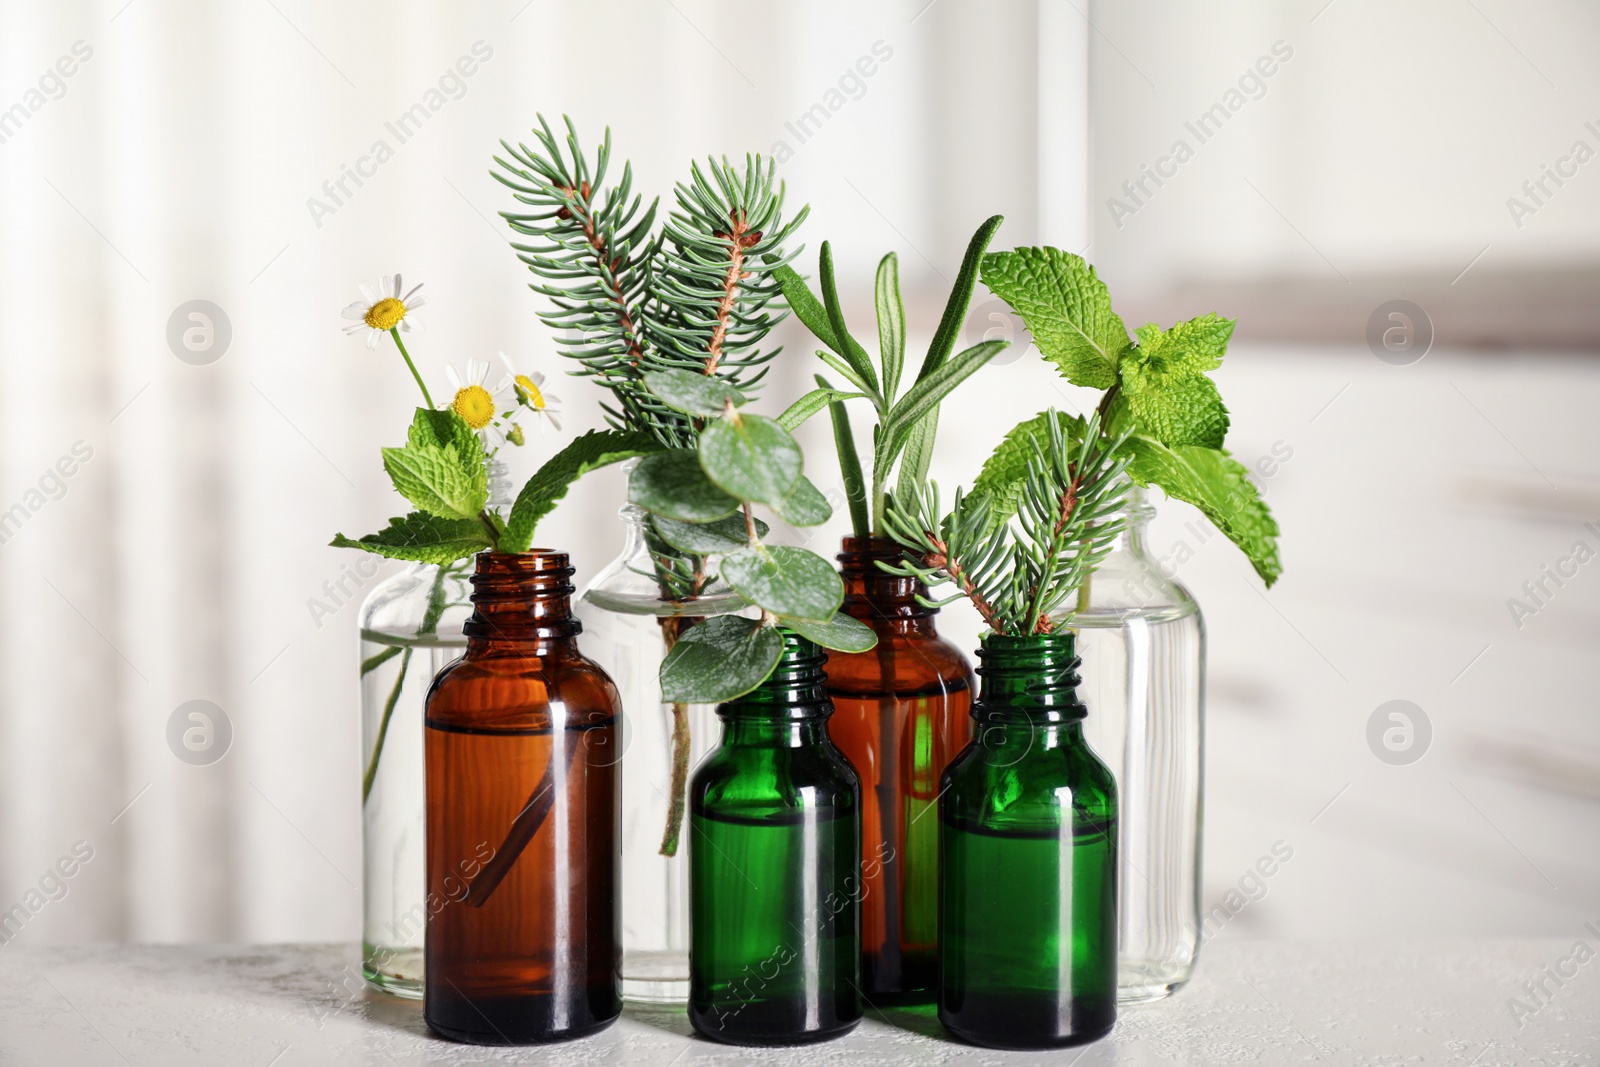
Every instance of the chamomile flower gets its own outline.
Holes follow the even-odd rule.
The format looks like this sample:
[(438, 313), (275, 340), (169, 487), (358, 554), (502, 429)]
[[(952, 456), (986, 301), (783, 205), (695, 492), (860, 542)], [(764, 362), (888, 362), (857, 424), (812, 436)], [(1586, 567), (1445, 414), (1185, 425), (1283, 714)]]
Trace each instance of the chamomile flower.
[(367, 329), (366, 345), (370, 349), (375, 348), (380, 336), (397, 328), (405, 333), (422, 329), (413, 312), (425, 303), (425, 299), (417, 294), (423, 285), (419, 284), (402, 294), (402, 276), (397, 274), (392, 276), (384, 276), (377, 287), (361, 284), (360, 289), (363, 299), (352, 303), (342, 310), (342, 317), (356, 321), (344, 327), (346, 334), (355, 334)]
[(541, 419), (541, 431), (546, 420), (558, 432), (561, 428), (559, 418), (560, 398), (544, 390), (546, 378), (542, 373), (536, 372), (529, 374), (518, 373), (509, 359), (502, 351), (499, 355), (511, 377), (511, 386), (515, 393), (518, 405), (530, 410)]
[(501, 403), (513, 385), (510, 375), (503, 377), (491, 385), (489, 380), (490, 364), (484, 361), (468, 360), (464, 375), (458, 374), (454, 367), (446, 367), (446, 373), (454, 393), (449, 406), (474, 430), (483, 430), (496, 421)]

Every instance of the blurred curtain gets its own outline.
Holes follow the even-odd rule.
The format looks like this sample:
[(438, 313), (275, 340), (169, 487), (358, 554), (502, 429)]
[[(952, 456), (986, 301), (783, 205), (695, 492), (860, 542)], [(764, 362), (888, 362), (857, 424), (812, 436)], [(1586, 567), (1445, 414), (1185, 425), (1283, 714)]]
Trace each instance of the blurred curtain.
[[(526, 365), (561, 373), (495, 212), (512, 205), (487, 172), (498, 137), (522, 138), (538, 114), (572, 114), (591, 145), (608, 122), (642, 189), (666, 193), (695, 153), (761, 151), (779, 156), (793, 205), (812, 204), (807, 245), (832, 238), (858, 315), (877, 255), (897, 248), (911, 294), (941, 295), (973, 227), (992, 210), (1007, 213), (1006, 243), (1034, 241), (1043, 216), (1062, 244), (1083, 236), (1086, 175), (1085, 23), (1070, 5), (949, 0), (791, 5), (707, 0), (421, 4), (128, 0), (44, 5), (0, 2), (0, 658), (0, 912), (23, 900), (80, 840), (93, 852), (13, 936), (34, 939), (348, 940), (358, 931), (360, 864), (354, 617), (370, 580), (328, 538), (373, 530), (398, 508), (375, 451), (401, 434), (413, 388), (387, 342), (374, 353), (337, 331), (357, 283), (400, 270), (430, 297), (413, 350), (428, 378), (442, 383), (444, 364), (506, 352)], [(547, 527), (551, 541), (580, 547), (580, 581), (616, 551), (618, 481), (604, 474), (584, 483)], [(181, 761), (168, 739), (175, 710), (195, 699), (220, 707), (233, 736), (225, 757), (206, 766)], [(599, 422), (589, 385), (564, 381), (569, 435)], [(811, 368), (788, 361), (773, 389), (797, 388)], [(208, 324), (183, 309), (197, 299), (217, 306)], [(535, 441), (515, 473), (525, 477), (547, 445)]]

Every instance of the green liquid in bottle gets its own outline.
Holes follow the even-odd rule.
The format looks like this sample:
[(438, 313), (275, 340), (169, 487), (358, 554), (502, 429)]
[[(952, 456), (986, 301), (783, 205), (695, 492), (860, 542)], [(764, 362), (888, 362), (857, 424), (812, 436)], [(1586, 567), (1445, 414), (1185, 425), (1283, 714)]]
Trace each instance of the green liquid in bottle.
[(689, 789), (691, 933), (689, 1018), (697, 1032), (713, 1040), (744, 1045), (790, 1045), (823, 1040), (850, 1031), (860, 1019), (861, 788), (853, 769), (828, 738), (825, 726), (831, 707), (821, 689), (821, 655), (812, 643), (786, 632), (788, 647), (773, 676), (753, 693), (717, 708), (724, 725), (722, 744), (697, 767)]

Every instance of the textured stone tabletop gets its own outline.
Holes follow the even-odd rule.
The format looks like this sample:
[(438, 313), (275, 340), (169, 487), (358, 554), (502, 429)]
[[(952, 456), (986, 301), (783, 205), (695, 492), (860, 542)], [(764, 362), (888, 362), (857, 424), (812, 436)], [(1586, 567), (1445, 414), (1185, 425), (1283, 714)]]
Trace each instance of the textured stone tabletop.
[(932, 1010), (874, 1012), (844, 1039), (803, 1049), (738, 1049), (695, 1039), (682, 1013), (626, 1008), (620, 1021), (599, 1035), (571, 1043), (516, 1049), (491, 1049), (450, 1044), (427, 1033), (418, 1005), (362, 991), (354, 946), (0, 946), (0, 1065), (140, 1065), (227, 1064), (242, 1067), (296, 1067), (313, 1064), (432, 1064), (529, 1063), (563, 1065), (823, 1064), (856, 1067), (901, 1064), (1297, 1064), (1600, 1065), (1600, 938), (1584, 934), (1586, 951), (1575, 953), (1576, 941), (1534, 940), (1408, 942), (1231, 942), (1207, 946), (1195, 982), (1166, 1002), (1126, 1009), (1111, 1036), (1086, 1048), (1044, 1053), (1004, 1053), (967, 1047), (944, 1039)]

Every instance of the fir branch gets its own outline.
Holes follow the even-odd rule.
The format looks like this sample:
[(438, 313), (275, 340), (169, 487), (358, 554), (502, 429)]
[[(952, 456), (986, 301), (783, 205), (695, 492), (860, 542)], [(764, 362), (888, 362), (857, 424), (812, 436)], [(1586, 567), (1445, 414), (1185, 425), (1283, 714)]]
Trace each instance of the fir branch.
[(656, 366), (699, 370), (749, 393), (765, 373), (765, 366), (780, 350), (761, 351), (761, 342), (788, 311), (769, 307), (782, 293), (774, 272), (788, 264), (801, 249), (784, 247), (809, 212), (805, 207), (785, 223), (783, 217), (784, 185), (775, 179), (775, 162), (747, 155), (742, 171), (725, 158), (691, 166), (690, 180), (675, 187), (676, 208), (664, 223), (661, 243), (652, 267), (650, 332)]
[(897, 564), (879, 564), (890, 573), (917, 578), (930, 585), (950, 583), (959, 591), (943, 601), (923, 600), (932, 607), (965, 597), (995, 634), (1048, 634), (1057, 624), (1051, 617), (1107, 556), (1126, 524), (1114, 514), (1124, 503), (1129, 484), (1122, 475), (1128, 460), (1117, 455), (1123, 440), (1104, 437), (1097, 415), (1089, 420), (1081, 442), (1070, 440), (1053, 414), (1046, 421), (1048, 438), (1040, 452), (1030, 456), (1018, 514), (1008, 523), (995, 524), (983, 494), (970, 497), (958, 492), (952, 512), (940, 517), (937, 486), (930, 486), (909, 502), (891, 498), (884, 520), (890, 535), (908, 550), (906, 559)]

